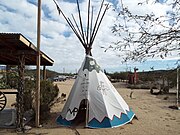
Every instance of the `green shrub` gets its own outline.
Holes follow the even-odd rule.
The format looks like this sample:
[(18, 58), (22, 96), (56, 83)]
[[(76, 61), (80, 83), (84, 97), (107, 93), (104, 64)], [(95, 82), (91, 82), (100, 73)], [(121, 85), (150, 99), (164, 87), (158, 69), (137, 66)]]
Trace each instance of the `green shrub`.
[(7, 75), (7, 85), (11, 86), (9, 87), (12, 88), (13, 88), (17, 89), (18, 87), (19, 76), (17, 72), (8, 72)]
[[(55, 87), (52, 82), (48, 81), (41, 81), (40, 88), (41, 92), (40, 97), (40, 119), (42, 119), (49, 118), (47, 117), (50, 112), (50, 104), (58, 95), (59, 90), (56, 84)], [(25, 82), (24, 99), (24, 108), (26, 112), (27, 110), (31, 109), (35, 110), (35, 108), (33, 106), (33, 102), (35, 97), (35, 93), (36, 83), (35, 81), (27, 80)]]
[(56, 84), (55, 87), (52, 82), (48, 81), (41, 81), (41, 97), (40, 95), (41, 99), (40, 110), (40, 116), (41, 114), (40, 118), (43, 119), (47, 118), (47, 117), (50, 112), (50, 105), (53, 100), (54, 102), (54, 100), (58, 95), (59, 90)]
[(5, 82), (0, 79), (0, 89), (4, 89), (9, 88), (5, 83)]
[(0, 79), (0, 89), (7, 89), (11, 88), (9, 84), (8, 84), (6, 80), (7, 78), (6, 79), (5, 74), (1, 74), (4, 76)]
[(25, 80), (24, 95), (24, 110), (27, 111), (31, 109), (33, 109), (34, 94), (36, 86), (36, 85), (35, 81), (29, 80)]

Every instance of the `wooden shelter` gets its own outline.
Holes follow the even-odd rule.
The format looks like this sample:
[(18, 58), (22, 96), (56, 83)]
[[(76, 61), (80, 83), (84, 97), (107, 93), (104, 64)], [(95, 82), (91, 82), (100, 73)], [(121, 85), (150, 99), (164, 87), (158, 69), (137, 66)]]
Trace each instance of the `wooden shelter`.
[[(23, 34), (17, 33), (0, 33), (0, 64), (9, 65), (17, 65), (17, 64), (19, 61), (19, 56), (24, 55), (25, 59), (25, 65), (36, 65), (36, 58), (37, 50), (35, 46), (35, 45), (22, 35)], [(46, 66), (52, 66), (54, 62), (51, 58), (48, 57), (45, 53), (41, 52), (41, 65)]]
[[(16, 100), (17, 100), (17, 128), (21, 130), (23, 130), (24, 127), (23, 122), (23, 116), (24, 112), (23, 105), (24, 85), (24, 75), (25, 65), (36, 65), (37, 61), (36, 59), (37, 57), (37, 49), (33, 43), (31, 42), (20, 33), (0, 33), (0, 65), (17, 65), (18, 67), (19, 78), (18, 87), (18, 92)], [(41, 61), (40, 65), (45, 67), (46, 66), (52, 66), (54, 62), (53, 60), (44, 53), (40, 51), (40, 57)]]

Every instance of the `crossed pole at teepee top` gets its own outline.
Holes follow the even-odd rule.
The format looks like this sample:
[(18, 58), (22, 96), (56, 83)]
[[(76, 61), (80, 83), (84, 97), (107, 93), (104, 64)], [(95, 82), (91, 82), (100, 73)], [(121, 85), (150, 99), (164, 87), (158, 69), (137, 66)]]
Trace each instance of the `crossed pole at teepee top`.
[[(102, 0), (100, 8), (94, 24), (93, 26), (93, 6), (91, 9), (91, 4), (90, 0), (88, 0), (88, 8), (86, 32), (83, 31), (83, 23), (81, 15), (81, 13), (79, 5), (79, 1), (77, 0), (76, 0), (78, 12), (79, 20), (79, 26), (78, 23), (72, 13), (72, 17), (73, 23), (70, 18), (65, 15), (60, 7), (55, 0), (53, 0), (56, 5), (57, 9), (59, 13), (59, 15), (62, 14), (67, 23), (75, 34), (85, 49), (87, 55), (91, 55), (92, 57), (91, 48), (92, 50), (92, 45), (94, 41), (100, 26), (106, 12), (109, 8), (109, 4), (104, 4), (104, 0)], [(105, 6), (104, 10), (102, 10), (103, 8), (103, 6)]]

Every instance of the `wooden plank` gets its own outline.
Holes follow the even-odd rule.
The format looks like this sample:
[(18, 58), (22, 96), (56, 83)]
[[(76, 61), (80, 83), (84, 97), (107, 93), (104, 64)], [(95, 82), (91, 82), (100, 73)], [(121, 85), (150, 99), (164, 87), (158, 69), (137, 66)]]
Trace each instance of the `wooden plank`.
[(0, 89), (0, 91), (4, 93), (5, 94), (11, 94), (12, 93), (17, 94), (18, 93), (17, 89)]

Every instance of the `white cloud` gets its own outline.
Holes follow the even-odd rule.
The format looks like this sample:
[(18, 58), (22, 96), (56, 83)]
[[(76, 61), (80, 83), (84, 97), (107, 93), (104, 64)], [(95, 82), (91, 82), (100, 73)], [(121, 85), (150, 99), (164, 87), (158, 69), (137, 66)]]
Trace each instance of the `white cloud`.
[[(84, 49), (79, 41), (75, 35), (74, 35), (62, 16), (62, 14), (59, 16), (55, 5), (52, 0), (44, 0), (42, 2), (42, 6), (46, 11), (42, 10), (41, 31), (41, 50), (44, 52), (55, 61), (54, 66), (49, 68), (56, 71), (62, 72), (64, 68), (68, 72), (75, 72), (80, 66), (84, 58), (85, 54)], [(24, 0), (3, 0), (0, 4), (0, 26), (1, 32), (16, 32), (21, 33), (36, 45), (37, 19), (37, 6), (28, 2)], [(112, 42), (116, 41), (118, 37), (114, 36), (111, 31), (111, 28), (118, 14), (110, 9), (105, 16), (94, 43), (92, 52), (94, 56), (97, 60), (101, 67), (110, 71), (117, 71), (126, 69), (121, 63), (121, 58), (117, 57), (115, 52), (110, 51), (104, 52), (104, 49), (101, 48), (101, 46), (108, 47)], [(167, 9), (162, 5), (155, 7), (151, 6), (147, 7), (137, 8), (137, 1), (141, 0), (124, 0), (124, 5), (128, 5), (129, 8), (133, 10), (134, 13), (141, 13), (153, 9), (160, 15), (164, 13)], [(59, 0), (59, 4), (65, 14), (69, 17), (71, 17), (72, 12), (76, 18), (78, 17), (76, 3), (71, 3)], [(84, 0), (80, 6), (83, 20), (84, 24), (87, 24), (86, 20), (87, 16), (87, 0)], [(96, 16), (99, 9), (100, 4), (101, 0), (91, 0), (95, 10), (94, 15)], [(120, 0), (107, 0), (116, 3)], [(65, 32), (66, 33), (70, 34), (65, 36)], [(159, 8), (162, 10), (155, 10)], [(120, 3), (117, 5), (120, 6)]]

